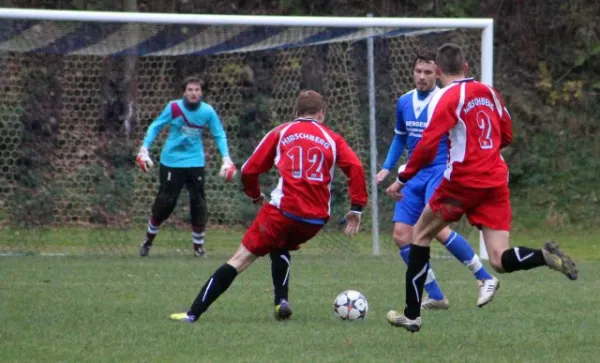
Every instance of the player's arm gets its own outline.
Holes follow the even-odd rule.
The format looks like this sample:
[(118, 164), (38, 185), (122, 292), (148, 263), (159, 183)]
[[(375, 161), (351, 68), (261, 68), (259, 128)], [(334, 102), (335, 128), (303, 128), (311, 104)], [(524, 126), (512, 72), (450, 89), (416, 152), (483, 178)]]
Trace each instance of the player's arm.
[(263, 196), (260, 189), (259, 180), (260, 174), (268, 172), (273, 167), (276, 154), (277, 147), (279, 140), (279, 128), (275, 128), (268, 133), (261, 141), (253, 153), (241, 168), (241, 177), (244, 193), (251, 198), (253, 202), (260, 200)]
[(337, 151), (336, 162), (342, 171), (348, 178), (348, 190), (350, 197), (351, 205), (350, 210), (343, 219), (346, 224), (344, 231), (346, 236), (350, 237), (359, 232), (362, 210), (366, 205), (368, 198), (365, 173), (364, 169), (360, 160), (342, 137), (336, 134), (336, 147)]
[(209, 129), (214, 138), (218, 148), (223, 158), (229, 157), (229, 153), (228, 146), (227, 136), (222, 124), (215, 110), (210, 106), (209, 114), (209, 118), (208, 123)]
[(136, 161), (142, 171), (147, 172), (154, 165), (150, 157), (149, 149), (156, 137), (167, 124), (172, 120), (171, 101), (156, 119), (152, 122), (148, 128), (144, 139), (142, 145), (136, 158)]
[(164, 109), (161, 113), (149, 126), (142, 144), (142, 147), (149, 149), (157, 136), (168, 123), (172, 120), (171, 103), (168, 103)]
[(406, 145), (407, 139), (408, 134), (406, 128), (405, 121), (402, 114), (402, 105), (400, 98), (397, 103), (396, 112), (396, 125), (394, 130), (395, 134), (391, 145), (390, 146), (386, 159), (381, 169), (391, 170), (397, 162), (401, 156), (404, 151)]
[(350, 198), (352, 211), (359, 212), (366, 206), (368, 198), (365, 173), (364, 168), (360, 160), (353, 150), (349, 146), (345, 140), (340, 136), (336, 134), (337, 138), (336, 142), (337, 154), (336, 163), (348, 178), (348, 190)]
[(237, 170), (229, 155), (227, 136), (222, 124), (215, 110), (209, 105), (209, 116), (208, 123), (209, 129), (215, 140), (222, 157), (222, 165), (220, 169), (219, 175), (229, 181), (233, 179), (237, 172)]
[(428, 107), (434, 106), (428, 119), (428, 124), (423, 133), (421, 139), (417, 144), (404, 170), (398, 176), (398, 181), (403, 184), (416, 175), (418, 171), (429, 164), (435, 159), (441, 139), (451, 129), (455, 126), (457, 122), (456, 107), (452, 108), (452, 104), (451, 97), (446, 97), (449, 95), (445, 95), (439, 99)]
[(503, 100), (498, 91), (493, 88), (488, 86), (489, 89), (492, 94), (498, 115), (500, 118), (500, 129), (501, 135), (500, 149), (501, 149), (511, 144), (513, 139), (512, 124), (512, 120), (510, 115), (505, 105)]
[(502, 100), (500, 100), (502, 107), (501, 119), (500, 123), (501, 133), (501, 143), (500, 147), (501, 149), (511, 144), (513, 139), (512, 123), (512, 119), (509, 113)]

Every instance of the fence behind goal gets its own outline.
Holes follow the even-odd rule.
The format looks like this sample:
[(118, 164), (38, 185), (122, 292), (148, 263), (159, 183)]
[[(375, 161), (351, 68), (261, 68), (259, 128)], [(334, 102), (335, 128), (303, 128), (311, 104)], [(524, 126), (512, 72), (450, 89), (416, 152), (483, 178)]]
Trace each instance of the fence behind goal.
[[(374, 37), (378, 168), (384, 159), (393, 136), (396, 98), (413, 88), (412, 63), (419, 48), (433, 49), (449, 40), (464, 46), (473, 76), (480, 75), (481, 30), (439, 30), (380, 28), (326, 28), (320, 27), (175, 25), (69, 22), (2, 19), (0, 27), (0, 254), (33, 253), (135, 254), (143, 236), (158, 184), (156, 168), (145, 174), (137, 170), (134, 159), (148, 126), (170, 100), (181, 97), (181, 80), (194, 73), (205, 79), (205, 100), (216, 108), (227, 132), (231, 156), (239, 168), (269, 128), (294, 118), (294, 104), (300, 89), (316, 89), (329, 100), (326, 124), (345, 137), (369, 170), (370, 159), (366, 38)], [(206, 241), (209, 250), (240, 243), (238, 238), (257, 212), (242, 193), (240, 182), (226, 183), (216, 175), (222, 161), (209, 132), (203, 136), (207, 158), (206, 196), (210, 215)], [(351, 241), (345, 239), (337, 222), (349, 206), (345, 178), (339, 169), (332, 189), (332, 221), (308, 250), (367, 253), (371, 252), (370, 209), (364, 213), (363, 234)], [(156, 253), (189, 253), (191, 244), (187, 195), (184, 189), (173, 215), (162, 227), (156, 241)], [(392, 251), (391, 228), (392, 202), (383, 196), (386, 183), (380, 186), (379, 208), (382, 249)], [(274, 171), (260, 180), (266, 193), (277, 184)], [(154, 160), (158, 161), (166, 129), (150, 149)]]

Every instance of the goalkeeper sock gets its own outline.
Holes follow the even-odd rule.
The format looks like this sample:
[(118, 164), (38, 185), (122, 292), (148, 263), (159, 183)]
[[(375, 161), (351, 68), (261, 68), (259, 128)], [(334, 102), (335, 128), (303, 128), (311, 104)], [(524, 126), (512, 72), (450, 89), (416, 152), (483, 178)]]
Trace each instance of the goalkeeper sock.
[(151, 244), (159, 231), (159, 227), (161, 223), (159, 222), (155, 219), (151, 217), (148, 223), (147, 231), (146, 236), (146, 241)]
[(204, 239), (205, 235), (204, 228), (203, 226), (192, 226), (192, 240), (193, 244), (202, 245), (204, 244)]
[(474, 251), (467, 241), (459, 234), (454, 231), (452, 231), (447, 240), (443, 243), (447, 250), (456, 258), (470, 269), (478, 280), (485, 280), (492, 279), (492, 277), (487, 271), (481, 262), (480, 258), (476, 255)]
[(187, 314), (195, 319), (196, 321), (222, 293), (226, 291), (238, 274), (237, 270), (232, 266), (226, 263), (219, 267), (201, 289), (194, 301)]
[(284, 250), (270, 252), (272, 278), (274, 289), (274, 304), (278, 305), (281, 299), (289, 300), (288, 299), (290, 270), (291, 266), (291, 257), (288, 251)]
[(501, 257), (502, 269), (508, 273), (520, 270), (527, 270), (546, 265), (546, 263), (541, 250), (524, 247), (514, 247), (503, 252)]
[[(424, 286), (425, 290), (430, 298), (434, 300), (444, 300), (444, 295), (436, 280), (433, 270), (430, 268), (428, 272), (426, 281)], [(410, 244), (400, 248), (400, 255), (404, 261), (408, 265), (409, 263), (409, 259), (411, 248)]]

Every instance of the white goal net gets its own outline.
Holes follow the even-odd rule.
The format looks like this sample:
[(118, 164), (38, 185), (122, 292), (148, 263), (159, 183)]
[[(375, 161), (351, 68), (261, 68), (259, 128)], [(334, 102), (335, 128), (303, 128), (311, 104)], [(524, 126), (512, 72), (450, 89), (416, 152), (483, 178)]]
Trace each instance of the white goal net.
[[(133, 161), (147, 127), (169, 100), (181, 97), (180, 83), (187, 75), (198, 74), (205, 80), (205, 100), (214, 106), (225, 127), (233, 160), (240, 167), (266, 132), (275, 125), (292, 119), (295, 99), (301, 89), (314, 89), (324, 94), (330, 103), (326, 124), (346, 138), (369, 170), (373, 157), (380, 168), (393, 135), (395, 102), (398, 96), (413, 88), (412, 65), (417, 49), (433, 49), (449, 40), (464, 46), (473, 76), (482, 77), (482, 47), (482, 25), (446, 26), (412, 26), (392, 25), (364, 27), (365, 23), (383, 20), (369, 18), (350, 26), (311, 26), (309, 18), (303, 26), (280, 17), (277, 26), (253, 24), (221, 25), (215, 20), (192, 24), (187, 16), (181, 23), (167, 15), (154, 21), (112, 21), (98, 13), (87, 22), (85, 16), (70, 14), (67, 22), (63, 12), (11, 12), (0, 8), (0, 211), (0, 253), (104, 253), (120, 255), (137, 252), (157, 189), (157, 169), (145, 175), (137, 170)], [(221, 159), (209, 133), (204, 136), (207, 159), (206, 196), (210, 215), (207, 241), (218, 245), (210, 236), (231, 235), (237, 244), (240, 231), (252, 220), (255, 212), (242, 193), (239, 184), (226, 184), (216, 176)], [(377, 209), (381, 250), (392, 249), (391, 230), (392, 203), (380, 194), (376, 209), (371, 204), (363, 224), (363, 235), (351, 242), (344, 239), (336, 222), (348, 209), (345, 178), (339, 173), (333, 189), (332, 220), (316, 244), (320, 250), (371, 252), (371, 214)], [(176, 209), (156, 241), (166, 254), (189, 246), (187, 195), (183, 190)], [(373, 39), (375, 89), (369, 89), (367, 39)], [(368, 138), (374, 124), (369, 116), (369, 91), (374, 93), (375, 107), (376, 144), (373, 148)], [(265, 191), (270, 191), (276, 180), (273, 172), (261, 180)], [(152, 157), (157, 161), (165, 134), (151, 148)], [(128, 14), (141, 19), (147, 14)]]

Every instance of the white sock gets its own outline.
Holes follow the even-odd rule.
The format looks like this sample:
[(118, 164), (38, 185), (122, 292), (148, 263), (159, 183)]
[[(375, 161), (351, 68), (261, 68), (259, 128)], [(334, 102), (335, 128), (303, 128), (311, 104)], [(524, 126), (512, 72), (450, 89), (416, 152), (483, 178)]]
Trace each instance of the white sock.
[(474, 273), (478, 272), (483, 266), (482, 262), (478, 255), (474, 255), (472, 259), (469, 261), (465, 261), (465, 265)]
[(197, 233), (199, 232), (192, 232), (192, 240), (194, 244), (202, 245), (204, 244), (204, 240), (205, 234), (204, 232)]

